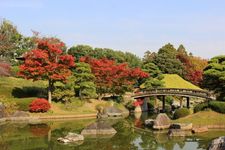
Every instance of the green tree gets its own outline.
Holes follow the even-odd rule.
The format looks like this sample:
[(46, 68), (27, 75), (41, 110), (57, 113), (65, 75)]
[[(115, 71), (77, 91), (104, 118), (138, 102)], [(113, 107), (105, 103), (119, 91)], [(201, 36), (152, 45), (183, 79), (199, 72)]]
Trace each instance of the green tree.
[(208, 62), (208, 66), (204, 69), (203, 76), (203, 87), (204, 87), (215, 92), (218, 96), (218, 99), (221, 100), (225, 101), (225, 55), (221, 55), (213, 58)]
[(177, 51), (179, 54), (188, 55), (186, 50), (184, 46), (181, 44), (181, 46), (180, 44), (177, 50)]
[(22, 55), (23, 54), (31, 49), (35, 48), (35, 40), (37, 37), (37, 35), (35, 35), (31, 37), (26, 37), (19, 33), (17, 30), (16, 26), (15, 26), (10, 22), (9, 21), (4, 19), (1, 23), (0, 26), (0, 56), (8, 60), (12, 62), (10, 63), (15, 63), (16, 59), (15, 58)]
[(183, 76), (183, 66), (181, 62), (176, 58), (177, 52), (177, 50), (172, 46), (174, 45), (170, 44), (171, 43), (167, 44), (161, 48), (159, 50), (154, 61), (154, 62), (159, 68), (163, 73), (172, 74), (177, 74), (181, 76)]
[(0, 26), (0, 56), (5, 57), (13, 58), (15, 53), (18, 46), (19, 41), (22, 39), (22, 35), (18, 32), (16, 26), (15, 26), (10, 22), (4, 19), (1, 23)]
[(84, 56), (88, 56), (92, 54), (93, 48), (91, 46), (87, 45), (79, 45), (71, 47), (68, 51), (68, 54), (72, 55), (76, 58), (77, 62), (78, 62), (80, 58)]
[(143, 64), (142, 70), (145, 72), (149, 73), (149, 78), (145, 79), (145, 82), (144, 80), (143, 86), (147, 89), (162, 87), (164, 83), (162, 81), (163, 77), (164, 78), (162, 73), (159, 69), (158, 66), (157, 66), (153, 63), (148, 63), (144, 65)]
[(91, 70), (90, 65), (86, 63), (82, 62), (80, 62), (76, 64), (76, 67), (73, 72), (74, 72), (74, 77), (75, 79), (74, 84), (75, 82), (74, 87), (76, 94), (77, 95), (82, 99), (85, 98), (91, 98), (96, 97), (96, 87), (94, 83), (95, 77), (92, 73)]
[(85, 45), (78, 45), (72, 47), (68, 50), (68, 54), (70, 54), (77, 58), (76, 59), (78, 62), (80, 58), (84, 56), (87, 56), (98, 59), (106, 58), (110, 60), (114, 60), (117, 63), (127, 63), (129, 67), (133, 68), (138, 67), (140, 67), (142, 62), (141, 63), (141, 59), (135, 55), (129, 52), (124, 52), (111, 49), (107, 48), (92, 48), (91, 46)]
[(144, 53), (144, 56), (142, 60), (144, 64), (149, 63), (155, 62), (154, 61), (157, 54), (155, 52), (147, 51)]

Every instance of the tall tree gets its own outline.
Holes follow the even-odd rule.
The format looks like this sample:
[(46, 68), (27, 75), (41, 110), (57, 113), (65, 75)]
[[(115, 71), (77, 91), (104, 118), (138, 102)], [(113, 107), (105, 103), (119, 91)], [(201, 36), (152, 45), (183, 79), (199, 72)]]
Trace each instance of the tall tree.
[(0, 26), (0, 56), (5, 57), (13, 58), (16, 49), (17, 49), (19, 41), (22, 39), (22, 35), (18, 32), (16, 26), (15, 26), (10, 22), (4, 19), (1, 23)]
[(222, 56), (219, 56), (212, 58), (209, 62), (208, 66), (204, 69), (203, 78), (203, 87), (204, 87), (215, 92), (218, 96), (218, 99), (221, 100), (225, 101), (225, 55), (220, 55)]
[(181, 76), (183, 76), (183, 66), (181, 62), (177, 59), (176, 60), (177, 50), (172, 46), (174, 45), (170, 44), (171, 43), (167, 44), (161, 48), (160, 48), (154, 61), (154, 62), (159, 68), (163, 73), (173, 74), (177, 74)]
[(149, 63), (153, 63), (157, 54), (154, 52), (146, 51), (144, 54), (143, 60), (142, 60), (144, 64)]
[(203, 70), (206, 66), (207, 64), (207, 60), (203, 59), (202, 58), (188, 55), (187, 51), (186, 50), (183, 45), (180, 45), (177, 51), (177, 59), (181, 61), (184, 67), (184, 69), (183, 74), (185, 79), (191, 82), (196, 85), (200, 85), (202, 81), (202, 78)]
[(40, 80), (47, 80), (49, 84), (48, 85), (48, 98), (50, 104), (51, 102), (52, 96), (52, 92), (54, 85), (56, 81), (64, 82), (71, 74), (70, 68), (74, 66), (74, 58), (70, 55), (64, 55), (62, 49), (64, 47), (64, 43), (60, 42), (56, 39), (52, 38), (43, 38), (37, 40), (37, 48), (34, 49), (25, 54), (24, 59), (25, 57), (25, 59), (24, 63), (20, 66), (20, 70), (19, 75), (27, 79), (33, 79), (33, 81)]
[(95, 77), (92, 73), (91, 70), (90, 65), (88, 63), (80, 62), (78, 63), (76, 63), (76, 65), (75, 69), (73, 69), (74, 76), (75, 78), (75, 82), (74, 87), (77, 94), (81, 99), (86, 98), (92, 98), (96, 97), (96, 87), (94, 83)]

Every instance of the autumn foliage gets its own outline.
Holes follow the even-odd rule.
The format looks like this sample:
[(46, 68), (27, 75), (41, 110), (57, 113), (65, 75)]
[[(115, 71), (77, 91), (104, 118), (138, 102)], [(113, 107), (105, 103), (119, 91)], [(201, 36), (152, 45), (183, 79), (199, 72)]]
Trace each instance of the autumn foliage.
[(0, 76), (9, 76), (10, 74), (11, 68), (9, 64), (4, 62), (0, 62)]
[(148, 74), (144, 72), (139, 68), (132, 69), (128, 67), (127, 63), (117, 64), (114, 60), (110, 60), (105, 58), (99, 59), (95, 59), (87, 57), (83, 57), (79, 60), (82, 62), (85, 62), (90, 64), (92, 72), (95, 76), (95, 83), (97, 87), (97, 93), (101, 95), (102, 94), (106, 93), (117, 94), (121, 94), (130, 89), (135, 82), (139, 79), (148, 77)]
[(202, 83), (203, 77), (203, 70), (207, 65), (207, 60), (200, 58), (201, 57), (190, 56), (183, 54), (178, 54), (177, 56), (177, 60), (178, 58), (183, 64), (184, 65), (184, 69), (185, 73), (184, 74), (184, 78), (196, 85), (200, 85), (201, 81)]
[(37, 48), (32, 50), (24, 55), (25, 61), (20, 67), (20, 70), (19, 75), (27, 79), (39, 80), (42, 79), (50, 79), (56, 81), (61, 81), (66, 79), (71, 73), (72, 72), (68, 69), (73, 66), (74, 66), (74, 60), (73, 56), (69, 55), (63, 55), (62, 47), (65, 45), (61, 42), (57, 42), (53, 39), (41, 39), (37, 40), (38, 47)]
[(46, 99), (40, 98), (36, 98), (38, 99), (33, 100), (29, 106), (29, 111), (32, 112), (46, 112), (50, 109), (50, 105), (48, 101)]
[(133, 102), (133, 106), (135, 106), (135, 107), (143, 105), (144, 100), (141, 98), (137, 99), (137, 100)]
[(64, 43), (63, 43), (56, 39), (52, 38), (44, 38), (42, 39), (38, 39), (37, 42), (37, 48), (34, 49), (28, 52), (24, 55), (25, 61), (23, 62), (25, 63), (20, 66), (20, 70), (19, 75), (27, 79), (40, 80), (48, 80), (49, 82), (49, 98), (48, 98), (50, 103), (51, 101), (51, 94), (53, 86), (56, 81), (59, 81), (63, 82), (71, 75), (71, 71), (70, 68), (74, 66), (74, 57), (70, 55), (67, 55), (63, 54), (62, 48), (64, 47)]

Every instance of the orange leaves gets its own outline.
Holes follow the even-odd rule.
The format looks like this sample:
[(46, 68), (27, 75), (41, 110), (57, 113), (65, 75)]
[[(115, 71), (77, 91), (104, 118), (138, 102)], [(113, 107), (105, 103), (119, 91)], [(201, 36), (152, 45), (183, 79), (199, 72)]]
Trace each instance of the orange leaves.
[(43, 79), (50, 79), (54, 81), (62, 81), (66, 80), (67, 77), (71, 75), (70, 67), (74, 67), (74, 60), (73, 56), (69, 55), (64, 55), (63, 56), (61, 48), (65, 45), (63, 43), (58, 41), (58, 40), (52, 38), (48, 39), (44, 38), (46, 39), (38, 39), (37, 42), (37, 48), (32, 50), (26, 54), (24, 55), (25, 59), (24, 64), (20, 66), (20, 70), (19, 75), (25, 78), (30, 79), (36, 80)]
[(135, 83), (137, 79), (141, 78), (145, 78), (148, 77), (148, 74), (144, 72), (139, 68), (132, 69), (128, 67), (128, 65), (124, 63), (120, 64), (116, 64), (115, 61), (106, 59), (107, 58), (99, 59), (94, 59), (87, 57), (83, 57), (79, 60), (90, 64), (92, 71), (92, 72), (95, 76), (96, 80), (95, 81), (96, 86), (97, 84), (97, 88), (107, 88), (107, 91), (112, 93), (116, 91), (116, 93), (121, 93), (124, 89), (128, 89), (131, 85)]

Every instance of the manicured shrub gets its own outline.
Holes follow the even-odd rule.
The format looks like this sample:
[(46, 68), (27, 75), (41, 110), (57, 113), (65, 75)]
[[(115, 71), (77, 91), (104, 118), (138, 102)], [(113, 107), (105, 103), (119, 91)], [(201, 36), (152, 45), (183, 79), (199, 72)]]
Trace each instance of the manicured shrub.
[(50, 105), (48, 101), (46, 99), (40, 98), (36, 98), (38, 99), (33, 100), (29, 106), (29, 111), (32, 112), (46, 112), (50, 109)]
[(225, 102), (219, 101), (211, 101), (209, 104), (209, 106), (212, 110), (220, 113), (224, 113), (225, 115)]
[(194, 108), (194, 113), (196, 113), (200, 111), (202, 111), (208, 108), (208, 106), (209, 108), (208, 103), (199, 103), (201, 104), (197, 104)]
[(174, 119), (176, 119), (184, 117), (189, 115), (190, 113), (189, 109), (185, 108), (179, 108), (181, 109), (177, 109), (174, 114)]

